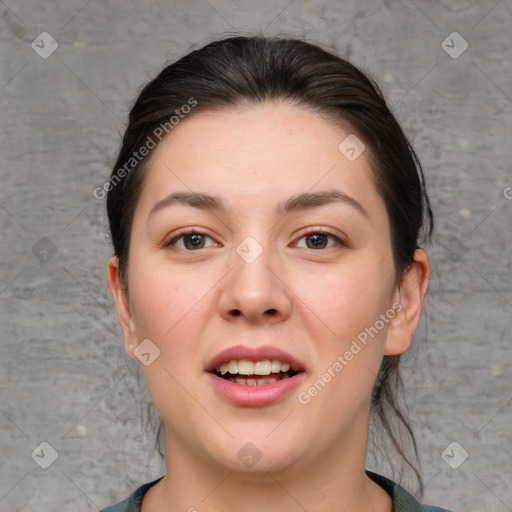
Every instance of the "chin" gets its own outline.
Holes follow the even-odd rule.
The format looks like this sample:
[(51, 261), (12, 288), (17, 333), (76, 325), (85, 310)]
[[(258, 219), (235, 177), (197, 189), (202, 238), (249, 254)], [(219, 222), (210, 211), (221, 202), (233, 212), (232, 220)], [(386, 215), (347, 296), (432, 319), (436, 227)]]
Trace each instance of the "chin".
[(227, 443), (223, 442), (210, 456), (221, 466), (227, 470), (238, 473), (255, 476), (284, 471), (294, 466), (302, 457), (303, 453), (298, 448), (304, 445), (300, 438), (294, 441), (289, 436), (286, 440), (279, 435), (272, 439), (272, 433), (269, 437), (262, 436), (258, 437), (248, 432), (246, 436), (238, 435)]

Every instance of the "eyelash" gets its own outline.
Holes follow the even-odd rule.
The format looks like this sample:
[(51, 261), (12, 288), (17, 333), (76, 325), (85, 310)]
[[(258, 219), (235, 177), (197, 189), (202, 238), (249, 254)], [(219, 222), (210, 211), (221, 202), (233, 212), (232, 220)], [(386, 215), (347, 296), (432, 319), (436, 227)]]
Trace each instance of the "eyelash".
[[(320, 229), (315, 229), (303, 234), (298, 240), (314, 235), (322, 235), (332, 239), (336, 242), (337, 245), (344, 247), (348, 246), (346, 242), (334, 234), (324, 230)], [(173, 247), (177, 241), (183, 238), (188, 235), (192, 235), (197, 234), (211, 239), (213, 239), (204, 233), (191, 229), (189, 229), (184, 231), (180, 232), (170, 240), (163, 244), (164, 248)], [(315, 251), (328, 249), (332, 249), (332, 246), (319, 249), (314, 249), (303, 247), (303, 248)], [(188, 252), (196, 252), (193, 250), (178, 248), (181, 250)]]

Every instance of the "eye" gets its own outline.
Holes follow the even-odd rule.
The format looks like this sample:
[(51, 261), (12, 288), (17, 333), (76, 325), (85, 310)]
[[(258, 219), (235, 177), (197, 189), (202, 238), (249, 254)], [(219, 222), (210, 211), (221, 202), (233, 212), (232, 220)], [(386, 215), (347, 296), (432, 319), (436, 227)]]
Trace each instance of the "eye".
[[(347, 246), (345, 242), (335, 235), (331, 233), (324, 231), (319, 230), (315, 230), (305, 234), (299, 240), (306, 239), (306, 248), (311, 249), (324, 249), (333, 247), (334, 245)], [(329, 239), (333, 240), (334, 244), (327, 246)]]
[(177, 248), (182, 250), (191, 251), (208, 247), (205, 245), (207, 239), (213, 241), (213, 239), (203, 233), (191, 230), (188, 231), (182, 232), (175, 236), (170, 240), (164, 244), (166, 248), (167, 247), (172, 247)]
[[(187, 251), (192, 251), (218, 245), (212, 238), (205, 234), (194, 230), (191, 230), (177, 234), (163, 245), (169, 247)], [(347, 245), (344, 241), (332, 233), (320, 230), (315, 230), (307, 233), (300, 238), (299, 241), (304, 239), (307, 243), (301, 247), (308, 249), (327, 249), (337, 245), (346, 247)], [(209, 239), (214, 244), (205, 245)], [(302, 246), (297, 241), (297, 246), (300, 247)]]

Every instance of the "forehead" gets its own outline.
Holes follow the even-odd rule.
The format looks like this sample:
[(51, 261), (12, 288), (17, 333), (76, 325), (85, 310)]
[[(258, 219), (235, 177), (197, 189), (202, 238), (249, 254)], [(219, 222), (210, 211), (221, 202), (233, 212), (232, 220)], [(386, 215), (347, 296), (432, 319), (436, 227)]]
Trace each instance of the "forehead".
[(339, 147), (348, 136), (354, 137), (349, 128), (342, 128), (314, 111), (293, 105), (275, 103), (211, 111), (197, 112), (181, 121), (155, 149), (149, 163), (139, 206), (150, 209), (154, 203), (174, 191), (213, 193), (222, 197), (227, 205), (248, 208), (257, 204), (274, 204), (299, 193), (338, 189), (349, 195), (364, 199), (369, 209), (384, 208), (375, 188), (372, 169), (364, 151), (356, 160), (350, 160)]

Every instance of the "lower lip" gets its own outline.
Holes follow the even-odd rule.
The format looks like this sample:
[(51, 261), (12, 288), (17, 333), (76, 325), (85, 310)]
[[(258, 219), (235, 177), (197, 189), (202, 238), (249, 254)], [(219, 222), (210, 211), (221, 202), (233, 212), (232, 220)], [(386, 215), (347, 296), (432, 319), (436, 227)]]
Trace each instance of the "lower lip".
[(250, 407), (260, 407), (270, 405), (279, 401), (287, 396), (305, 380), (306, 376), (306, 372), (301, 372), (291, 377), (279, 380), (273, 383), (258, 385), (245, 385), (234, 383), (217, 376), (213, 373), (209, 372), (207, 374), (217, 392), (226, 400), (234, 405)]

